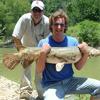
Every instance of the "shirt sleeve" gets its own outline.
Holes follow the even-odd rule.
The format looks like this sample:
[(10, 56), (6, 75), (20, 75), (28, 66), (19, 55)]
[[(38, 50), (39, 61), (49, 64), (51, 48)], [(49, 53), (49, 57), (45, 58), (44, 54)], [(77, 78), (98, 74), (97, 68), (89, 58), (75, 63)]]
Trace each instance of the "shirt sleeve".
[(17, 37), (19, 39), (21, 39), (25, 31), (26, 27), (24, 15), (23, 16), (22, 15), (16, 24), (12, 35), (12, 36)]
[(46, 23), (45, 28), (44, 37), (48, 36), (50, 32), (49, 25), (49, 23)]
[(74, 46), (78, 46), (79, 44), (78, 40), (75, 38), (75, 41)]
[(44, 24), (44, 37), (48, 36), (50, 32), (49, 25), (49, 18), (45, 16), (43, 16)]
[(38, 47), (42, 47), (44, 45), (48, 44), (48, 39), (46, 38), (41, 40), (40, 40), (38, 44)]
[(43, 43), (42, 40), (40, 40), (37, 47), (42, 47)]

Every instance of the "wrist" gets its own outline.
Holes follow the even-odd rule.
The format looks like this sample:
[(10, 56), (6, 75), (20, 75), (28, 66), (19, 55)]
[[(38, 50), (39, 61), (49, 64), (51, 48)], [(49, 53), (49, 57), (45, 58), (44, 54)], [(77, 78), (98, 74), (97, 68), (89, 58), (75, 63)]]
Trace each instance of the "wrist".
[(21, 45), (18, 47), (17, 46), (17, 50), (20, 51), (25, 49), (25, 47)]
[(46, 50), (42, 49), (41, 52), (42, 53), (46, 55), (50, 52), (50, 49)]
[(89, 53), (86, 53), (82, 54), (83, 57), (88, 58), (89, 57)]
[(45, 55), (46, 57), (47, 53), (47, 52), (43, 50), (41, 50), (40, 53), (40, 55)]

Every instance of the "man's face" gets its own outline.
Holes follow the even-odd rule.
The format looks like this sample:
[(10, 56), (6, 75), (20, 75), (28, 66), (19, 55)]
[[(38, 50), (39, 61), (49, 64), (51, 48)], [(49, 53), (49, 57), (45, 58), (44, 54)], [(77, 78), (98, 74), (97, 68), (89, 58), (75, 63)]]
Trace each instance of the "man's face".
[(51, 26), (53, 35), (56, 36), (62, 36), (64, 34), (65, 26), (65, 19), (63, 18), (59, 18), (61, 17), (54, 19), (53, 25)]
[(34, 9), (33, 7), (32, 13), (32, 17), (34, 21), (35, 24), (39, 23), (43, 14), (43, 11), (37, 7), (35, 7)]

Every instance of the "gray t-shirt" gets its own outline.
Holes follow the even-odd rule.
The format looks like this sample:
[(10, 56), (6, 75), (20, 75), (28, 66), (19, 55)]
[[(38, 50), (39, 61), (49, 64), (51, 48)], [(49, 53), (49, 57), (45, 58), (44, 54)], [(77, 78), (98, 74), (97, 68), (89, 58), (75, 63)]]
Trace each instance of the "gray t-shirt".
[(31, 13), (27, 13), (23, 15), (22, 15), (15, 26), (12, 36), (16, 37), (21, 40), (22, 44), (27, 47), (27, 46), (30, 47), (37, 46), (37, 45), (39, 41), (40, 40), (44, 38), (48, 35), (50, 31), (49, 30), (49, 21), (48, 16), (47, 18), (44, 14), (42, 17), (42, 20), (41, 21), (38, 25), (34, 26), (33, 21), (31, 15)]

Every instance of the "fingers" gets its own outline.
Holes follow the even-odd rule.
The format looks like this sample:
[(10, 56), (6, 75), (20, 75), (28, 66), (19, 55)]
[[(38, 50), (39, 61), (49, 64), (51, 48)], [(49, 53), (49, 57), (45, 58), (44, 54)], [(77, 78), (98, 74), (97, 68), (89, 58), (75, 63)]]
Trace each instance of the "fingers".
[(41, 50), (41, 52), (45, 52), (43, 53), (48, 54), (50, 52), (51, 48), (52, 47), (48, 44), (47, 44), (43, 45), (43, 46)]
[(84, 42), (83, 42), (77, 46), (79, 47), (79, 48), (82, 54), (89, 54), (88, 49), (88, 44)]

